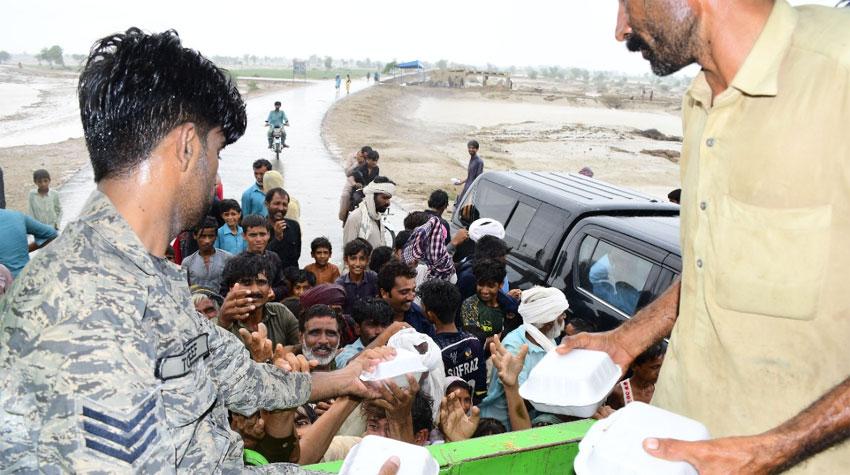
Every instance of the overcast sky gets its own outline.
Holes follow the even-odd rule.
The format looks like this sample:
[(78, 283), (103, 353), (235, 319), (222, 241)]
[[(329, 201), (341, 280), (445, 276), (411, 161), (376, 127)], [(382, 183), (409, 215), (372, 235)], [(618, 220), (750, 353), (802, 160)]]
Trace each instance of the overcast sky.
[[(618, 0), (429, 0), (421, 2), (381, 0), (326, 1), (322, 0), (269, 1), (125, 0), (98, 1), (92, 0), (13, 0), (4, 3), (0, 26), (0, 50), (35, 53), (43, 47), (58, 44), (69, 54), (87, 52), (93, 41), (102, 36), (135, 25), (151, 32), (172, 28), (179, 32), (185, 45), (199, 50), (207, 56), (248, 54), (305, 58), (312, 54), (355, 59), (436, 61), (442, 59), (475, 65), (556, 65), (642, 73), (650, 70), (640, 55), (630, 53), (612, 38)], [(836, 0), (791, 0), (795, 5), (812, 3), (833, 6)]]

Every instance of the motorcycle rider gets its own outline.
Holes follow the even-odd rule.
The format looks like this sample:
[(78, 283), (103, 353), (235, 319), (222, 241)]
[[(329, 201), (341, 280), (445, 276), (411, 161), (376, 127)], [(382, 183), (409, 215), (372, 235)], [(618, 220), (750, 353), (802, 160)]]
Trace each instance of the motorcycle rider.
[(281, 127), (281, 136), (282, 146), (286, 148), (290, 147), (285, 143), (286, 135), (283, 125), (289, 126), (289, 122), (285, 112), (281, 108), (281, 102), (277, 100), (274, 104), (274, 110), (270, 111), (265, 124), (268, 126), (268, 148), (271, 149), (273, 141), (273, 132), (275, 127)]

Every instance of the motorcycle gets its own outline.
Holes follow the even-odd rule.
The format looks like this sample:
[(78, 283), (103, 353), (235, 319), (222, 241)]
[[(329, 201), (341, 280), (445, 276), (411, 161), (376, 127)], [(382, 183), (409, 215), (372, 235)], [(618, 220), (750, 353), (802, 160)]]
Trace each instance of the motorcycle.
[(272, 148), (275, 154), (276, 160), (279, 160), (281, 154), (284, 147), (283, 142), (284, 138), (286, 135), (283, 127), (288, 126), (288, 123), (285, 123), (281, 126), (277, 126), (273, 127), (272, 136)]

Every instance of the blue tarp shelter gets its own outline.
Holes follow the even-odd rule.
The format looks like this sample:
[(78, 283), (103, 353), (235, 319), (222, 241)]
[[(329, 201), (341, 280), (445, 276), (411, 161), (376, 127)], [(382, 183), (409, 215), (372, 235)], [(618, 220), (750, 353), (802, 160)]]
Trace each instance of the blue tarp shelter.
[[(417, 70), (421, 73), (419, 79), (420, 81), (424, 80), (424, 66), (418, 59), (413, 61), (405, 62), (396, 64), (393, 71), (394, 75), (396, 70), (401, 70), (402, 78), (405, 73), (407, 73), (412, 70)], [(401, 78), (394, 78), (397, 82)]]

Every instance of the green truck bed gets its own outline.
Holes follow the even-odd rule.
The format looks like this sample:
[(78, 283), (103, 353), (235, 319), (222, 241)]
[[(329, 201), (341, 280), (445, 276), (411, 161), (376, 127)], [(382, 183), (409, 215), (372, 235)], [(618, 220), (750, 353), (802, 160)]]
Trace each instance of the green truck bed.
[[(506, 474), (525, 475), (548, 474), (573, 474), (573, 461), (578, 452), (578, 443), (595, 421), (591, 419), (472, 439), (466, 441), (429, 446), (428, 449), (440, 465), (440, 475), (487, 475)], [(330, 473), (339, 473), (343, 461), (335, 461), (303, 467), (307, 470)]]

